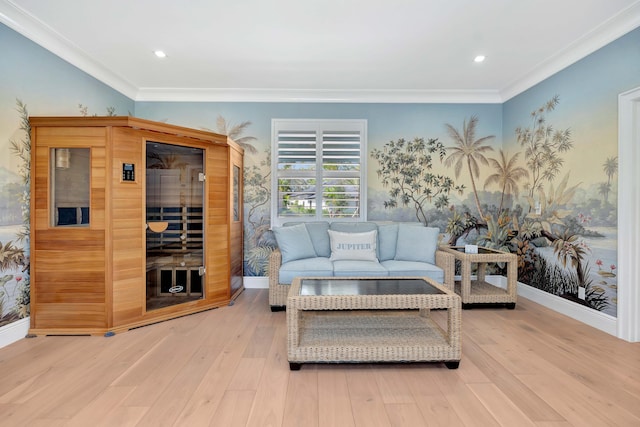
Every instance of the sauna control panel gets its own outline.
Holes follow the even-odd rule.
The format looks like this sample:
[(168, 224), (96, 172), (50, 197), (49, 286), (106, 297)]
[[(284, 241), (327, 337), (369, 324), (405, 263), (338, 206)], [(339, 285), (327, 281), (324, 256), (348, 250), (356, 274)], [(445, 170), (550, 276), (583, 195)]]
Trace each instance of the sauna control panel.
[(123, 163), (122, 166), (122, 181), (129, 182), (135, 182), (135, 165), (132, 163)]

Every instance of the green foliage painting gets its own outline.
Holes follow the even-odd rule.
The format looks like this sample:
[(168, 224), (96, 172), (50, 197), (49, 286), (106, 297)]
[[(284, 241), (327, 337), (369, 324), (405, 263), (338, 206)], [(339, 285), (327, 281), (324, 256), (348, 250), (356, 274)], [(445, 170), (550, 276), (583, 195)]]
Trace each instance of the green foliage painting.
[(436, 208), (441, 209), (449, 204), (449, 194), (453, 191), (460, 193), (464, 190), (464, 186), (457, 186), (451, 178), (445, 175), (432, 172), (435, 155), (441, 162), (446, 153), (444, 145), (436, 139), (415, 138), (412, 142), (401, 139), (387, 143), (381, 150), (373, 149), (370, 156), (377, 161), (379, 166), (376, 172), (384, 188), (388, 188), (389, 199), (383, 203), (386, 208), (394, 208), (399, 204), (403, 206), (413, 206), (417, 220), (428, 226), (426, 207), (432, 203)]
[(29, 191), (30, 179), (30, 157), (31, 147), (29, 115), (25, 104), (17, 99), (17, 109), (20, 119), (20, 129), (22, 137), (18, 140), (14, 139), (9, 141), (10, 150), (18, 159), (18, 169), (21, 179), (20, 190), (18, 194), (22, 213), (22, 228), (15, 234), (16, 242), (12, 241), (0, 242), (0, 326), (10, 323), (18, 319), (27, 317), (30, 312), (30, 290), (29, 257), (23, 248), (15, 244), (20, 243), (28, 248), (30, 228), (29, 222), (30, 218), (30, 195)]

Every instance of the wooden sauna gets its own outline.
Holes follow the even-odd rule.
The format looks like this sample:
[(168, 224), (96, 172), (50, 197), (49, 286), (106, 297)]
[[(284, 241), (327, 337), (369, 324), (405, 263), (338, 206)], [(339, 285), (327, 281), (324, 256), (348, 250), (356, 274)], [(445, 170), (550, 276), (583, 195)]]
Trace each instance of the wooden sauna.
[(31, 334), (110, 334), (196, 312), (226, 305), (242, 291), (243, 229), (242, 199), (243, 149), (223, 135), (129, 117), (31, 117)]

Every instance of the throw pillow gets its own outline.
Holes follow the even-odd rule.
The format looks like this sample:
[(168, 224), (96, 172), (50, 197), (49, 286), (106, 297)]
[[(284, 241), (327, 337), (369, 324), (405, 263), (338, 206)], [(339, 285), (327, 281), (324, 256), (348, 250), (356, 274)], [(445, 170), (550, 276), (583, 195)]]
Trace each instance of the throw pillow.
[(297, 225), (282, 227), (273, 227), (273, 231), (279, 248), (282, 254), (282, 262), (284, 263), (300, 259), (309, 258), (313, 258), (317, 256), (307, 229), (303, 223)]
[(341, 232), (332, 230), (328, 230), (331, 246), (331, 255), (330, 260), (356, 260), (373, 261), (378, 262), (376, 251), (377, 234), (377, 230), (360, 233), (355, 233)]
[(300, 224), (304, 224), (308, 232), (313, 244), (317, 257), (329, 257), (331, 251), (329, 237), (327, 231), (329, 228), (329, 223), (325, 221), (318, 221), (316, 222), (288, 222), (283, 224), (283, 226), (287, 227)]
[(395, 256), (397, 243), (398, 227), (397, 222), (392, 224), (382, 224), (378, 226), (378, 242), (379, 240), (378, 252), (380, 261), (393, 260)]
[(425, 262), (435, 265), (435, 252), (437, 248), (438, 242), (439, 229), (434, 227), (425, 227), (399, 223), (395, 260)]

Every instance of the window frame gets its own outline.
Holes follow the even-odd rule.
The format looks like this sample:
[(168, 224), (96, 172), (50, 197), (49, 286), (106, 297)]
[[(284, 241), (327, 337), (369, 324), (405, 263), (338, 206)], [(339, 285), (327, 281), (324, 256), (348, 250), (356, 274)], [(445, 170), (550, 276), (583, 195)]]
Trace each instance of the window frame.
[[(358, 131), (360, 136), (359, 206), (359, 214), (357, 218), (339, 217), (338, 221), (366, 222), (367, 210), (367, 124), (367, 119), (272, 119), (271, 164), (272, 175), (271, 180), (271, 226), (280, 226), (286, 222), (332, 221), (332, 218), (324, 216), (322, 209), (317, 209), (314, 216), (298, 216), (292, 215), (280, 216), (278, 207), (279, 195), (278, 181), (281, 176), (278, 169), (279, 142), (278, 135), (281, 130), (308, 132), (315, 132), (316, 144), (316, 166), (315, 171), (316, 189), (314, 193), (317, 200), (322, 201), (322, 179), (335, 174), (330, 171), (324, 171), (322, 167), (322, 143), (323, 132), (330, 131)], [(307, 177), (314, 176), (308, 172), (300, 174)], [(318, 196), (318, 184), (320, 188), (320, 196)]]

